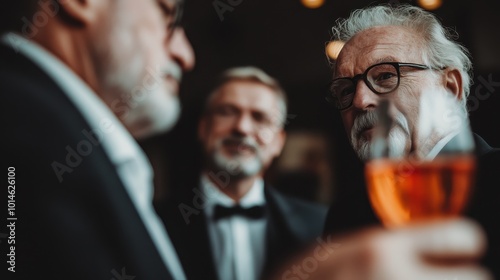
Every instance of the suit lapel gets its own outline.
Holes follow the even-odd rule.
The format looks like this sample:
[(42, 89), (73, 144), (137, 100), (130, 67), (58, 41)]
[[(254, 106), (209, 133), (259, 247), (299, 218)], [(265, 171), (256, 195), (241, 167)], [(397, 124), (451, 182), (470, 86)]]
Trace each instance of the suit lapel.
[(179, 205), (184, 204), (193, 207), (192, 199), (193, 193), (185, 195), (185, 199), (178, 200), (174, 203), (170, 202), (168, 208), (164, 213), (165, 217), (164, 221), (166, 225), (182, 264), (188, 279), (198, 279), (215, 280), (218, 278), (216, 272), (208, 230), (206, 216), (202, 209), (196, 214), (189, 215), (189, 225), (184, 219), (182, 214), (179, 209)]
[(291, 210), (282, 196), (272, 189), (266, 186), (265, 189), (267, 208), (266, 207), (268, 221), (266, 241), (266, 246), (267, 250), (266, 255), (266, 261), (263, 273), (264, 278), (267, 276), (272, 275), (275, 269), (295, 251), (296, 245), (300, 243), (299, 233), (296, 230), (291, 221), (292, 219), (287, 219), (286, 217), (291, 214)]
[(279, 193), (270, 186), (266, 186), (265, 190), (266, 198), (268, 202), (270, 209), (270, 213), (273, 217), (273, 219), (277, 219), (277, 223), (281, 223), (280, 227), (288, 232), (292, 240), (300, 243), (305, 240), (309, 239), (309, 234), (307, 226), (308, 225), (304, 223), (304, 219), (299, 219), (298, 216), (301, 216), (293, 206), (289, 199), (283, 195)]
[(483, 138), (478, 135), (474, 133), (473, 135), (475, 146), (475, 152), (478, 157), (480, 157), (487, 154), (491, 152), (495, 149), (490, 146)]

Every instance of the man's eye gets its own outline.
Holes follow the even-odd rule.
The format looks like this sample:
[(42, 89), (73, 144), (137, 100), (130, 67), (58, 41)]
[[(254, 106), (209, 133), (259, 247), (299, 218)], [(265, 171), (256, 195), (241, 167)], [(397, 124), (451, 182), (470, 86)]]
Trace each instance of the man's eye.
[(171, 7), (162, 1), (159, 1), (158, 3), (162, 12), (165, 17), (172, 17), (174, 15), (175, 11), (175, 7)]
[(265, 114), (261, 113), (254, 113), (253, 115), (253, 119), (258, 123), (264, 125), (268, 125), (272, 123), (272, 121), (270, 117)]
[(220, 107), (215, 109), (214, 112), (215, 115), (224, 116), (229, 116), (237, 114), (237, 112), (234, 108), (226, 106), (222, 107)]
[(335, 96), (336, 94), (338, 98), (342, 98), (346, 96), (350, 95), (354, 93), (354, 87), (352, 86), (348, 86), (350, 87), (339, 88), (335, 90)]
[(398, 76), (394, 73), (390, 72), (384, 72), (379, 74), (378, 74), (374, 80), (377, 81), (382, 81), (387, 80)]
[(344, 97), (350, 95), (354, 93), (354, 87), (350, 86), (352, 87), (347, 87), (341, 90), (340, 93), (340, 97)]

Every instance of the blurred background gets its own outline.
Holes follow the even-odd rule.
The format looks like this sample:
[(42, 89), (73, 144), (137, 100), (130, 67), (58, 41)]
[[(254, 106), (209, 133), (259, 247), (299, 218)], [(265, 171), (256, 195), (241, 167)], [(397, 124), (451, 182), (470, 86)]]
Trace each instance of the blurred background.
[(500, 53), (500, 19), (494, 7), (494, 0), (461, 1), (453, 0), (394, 1), (332, 0), (212, 0), (198, 1), (186, 0), (183, 23), (196, 55), (196, 68), (184, 77), (181, 88), (183, 111), (180, 121), (173, 131), (141, 143), (154, 164), (156, 190), (155, 197), (157, 201), (167, 198), (181, 189), (192, 189), (198, 182), (201, 161), (200, 150), (196, 134), (197, 123), (205, 98), (211, 89), (218, 74), (229, 67), (251, 65), (259, 67), (281, 82), (289, 97), (289, 113), (287, 125), (288, 140), (281, 157), (275, 161), (266, 176), (268, 181), (284, 192), (307, 199), (327, 204), (331, 202), (337, 192), (343, 188), (348, 188), (363, 178), (360, 166), (348, 142), (338, 112), (324, 100), (332, 76), (327, 55), (328, 46), (331, 36), (330, 28), (338, 18), (347, 17), (353, 9), (359, 8), (378, 3), (407, 3), (423, 7), (435, 13), (445, 25), (457, 31), (459, 35), (458, 41), (467, 47), (472, 54), (474, 69), (474, 82), (468, 104), (472, 129), (493, 146), (500, 147)]

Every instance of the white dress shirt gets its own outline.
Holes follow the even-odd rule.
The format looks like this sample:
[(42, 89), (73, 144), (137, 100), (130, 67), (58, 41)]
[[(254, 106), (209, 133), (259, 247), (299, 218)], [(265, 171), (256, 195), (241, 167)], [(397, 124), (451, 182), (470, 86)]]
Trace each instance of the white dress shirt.
[(154, 243), (164, 263), (175, 279), (182, 280), (186, 279), (185, 275), (173, 245), (163, 224), (152, 206), (153, 192), (153, 175), (152, 168), (144, 152), (126, 129), (114, 114), (89, 86), (66, 65), (56, 57), (41, 46), (14, 33), (10, 33), (3, 36), (1, 41), (5, 44), (9, 45), (31, 60), (56, 82), (77, 108), (89, 125), (93, 133), (99, 135), (99, 142), (115, 167), (120, 178)]
[[(201, 188), (207, 199), (205, 203), (205, 212), (212, 251), (219, 278), (222, 280), (258, 280), (262, 272), (265, 260), (266, 234), (267, 221), (265, 218), (259, 219), (253, 219), (239, 215), (234, 215), (230, 217), (215, 221), (213, 218), (215, 205), (221, 205), (227, 207), (235, 206), (236, 202), (218, 189), (205, 174), (201, 178)], [(239, 205), (245, 208), (265, 205), (264, 186), (262, 179), (258, 179), (254, 184), (247, 194), (240, 200)]]

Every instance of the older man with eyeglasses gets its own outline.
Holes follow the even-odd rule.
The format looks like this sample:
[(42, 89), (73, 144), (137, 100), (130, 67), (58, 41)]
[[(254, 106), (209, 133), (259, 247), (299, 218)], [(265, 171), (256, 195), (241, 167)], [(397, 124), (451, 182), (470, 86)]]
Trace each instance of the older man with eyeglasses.
[[(375, 135), (374, 127), (388, 115), (393, 117), (384, 145), (391, 147), (396, 156), (432, 157), (451, 141), (457, 132), (454, 127), (432, 120), (440, 129), (423, 132), (423, 127), (417, 123), (424, 113), (436, 116), (449, 110), (461, 117), (466, 117), (466, 102), (471, 82), (471, 63), (466, 49), (451, 39), (451, 35), (431, 13), (410, 5), (380, 5), (357, 10), (346, 19), (339, 19), (333, 29), (333, 38), (346, 42), (333, 65), (333, 80), (328, 98), (340, 113), (346, 132), (355, 152), (362, 161), (369, 160), (373, 147), (369, 142)], [(372, 211), (365, 186), (349, 185), (340, 190), (331, 207), (326, 223), (325, 232), (337, 246), (327, 260), (318, 261), (314, 271), (304, 266), (300, 273), (291, 267), (283, 273), (283, 279), (302, 279), (305, 274), (310, 279), (385, 279), (492, 279), (489, 270), (498, 276), (498, 265), (500, 228), (493, 217), (497, 211), (500, 164), (500, 151), (491, 147), (478, 136), (474, 135), (478, 160), (478, 179), (467, 214), (475, 221), (460, 218), (419, 222), (395, 229), (361, 228), (380, 223)], [(439, 107), (433, 100), (446, 100), (447, 109)], [(485, 269), (479, 261), (486, 250)], [(381, 107), (390, 108), (386, 113), (379, 114)], [(303, 258), (304, 262), (315, 254)]]

